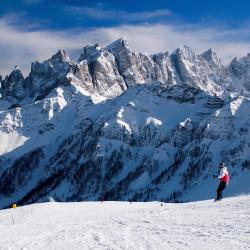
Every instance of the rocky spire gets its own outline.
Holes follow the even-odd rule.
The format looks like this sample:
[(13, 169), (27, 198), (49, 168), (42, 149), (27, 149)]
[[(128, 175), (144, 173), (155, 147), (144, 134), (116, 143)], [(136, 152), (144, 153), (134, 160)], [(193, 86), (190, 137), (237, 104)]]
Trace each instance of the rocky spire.
[(205, 59), (210, 63), (211, 63), (215, 66), (220, 67), (222, 66), (220, 58), (217, 56), (216, 52), (214, 52), (211, 48), (201, 54), (201, 56)]
[(20, 69), (18, 66), (15, 66), (15, 67), (11, 73), (9, 74), (11, 75), (6, 76), (6, 77), (3, 82), (3, 87), (4, 89), (8, 89), (10, 90), (12, 89), (14, 85), (16, 85), (19, 81), (24, 80), (24, 78)]
[(57, 64), (63, 62), (70, 62), (70, 58), (69, 57), (65, 51), (66, 50), (59, 49), (61, 50), (57, 50), (59, 51), (48, 60), (54, 64)]
[(113, 51), (126, 49), (130, 49), (127, 41), (124, 37), (120, 38), (113, 42), (105, 48), (108, 50), (112, 52)]
[(100, 50), (102, 49), (100, 45), (98, 43), (94, 45), (88, 45), (84, 47), (80, 56), (78, 60), (76, 61), (81, 62), (83, 60), (90, 60), (96, 57)]
[(15, 66), (15, 67), (11, 73), (9, 74), (11, 75), (6, 76), (4, 80), (0, 81), (1, 83), (1, 90), (0, 92), (2, 97), (6, 96), (13, 97), (15, 100), (16, 98), (19, 100), (23, 99), (26, 95), (26, 93), (24, 85), (24, 78), (20, 69), (18, 66)]

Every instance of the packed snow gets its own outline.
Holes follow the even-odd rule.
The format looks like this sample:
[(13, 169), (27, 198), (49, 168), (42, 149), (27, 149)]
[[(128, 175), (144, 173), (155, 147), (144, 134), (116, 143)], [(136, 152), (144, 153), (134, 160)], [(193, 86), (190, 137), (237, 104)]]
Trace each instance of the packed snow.
[(152, 117), (148, 117), (146, 120), (145, 124), (147, 125), (152, 124), (156, 126), (158, 126), (162, 125), (162, 121), (158, 119)]
[(232, 198), (228, 198), (216, 203), (211, 200), (177, 204), (154, 202), (143, 203), (115, 202), (95, 202), (61, 203), (54, 202), (37, 204), (0, 211), (0, 250), (15, 249), (129, 249), (225, 249), (250, 249), (250, 213), (249, 209), (250, 203), (250, 196), (240, 196)]
[(0, 155), (10, 152), (15, 149), (23, 145), (29, 138), (26, 137), (18, 134), (14, 132), (15, 133), (8, 133), (10, 134), (3, 133), (0, 131), (1, 144), (0, 145)]

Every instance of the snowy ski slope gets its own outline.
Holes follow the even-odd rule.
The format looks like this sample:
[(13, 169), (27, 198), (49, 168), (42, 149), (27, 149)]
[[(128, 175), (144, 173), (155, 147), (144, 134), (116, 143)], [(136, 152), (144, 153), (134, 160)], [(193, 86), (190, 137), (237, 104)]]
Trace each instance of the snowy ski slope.
[(250, 249), (250, 196), (238, 196), (240, 197), (227, 198), (220, 202), (215, 203), (211, 200), (187, 203), (174, 204), (154, 202), (145, 203), (113, 202), (103, 202), (57, 203), (56, 202), (37, 204), (0, 211), (0, 249), (47, 249), (118, 249), (192, 249)]

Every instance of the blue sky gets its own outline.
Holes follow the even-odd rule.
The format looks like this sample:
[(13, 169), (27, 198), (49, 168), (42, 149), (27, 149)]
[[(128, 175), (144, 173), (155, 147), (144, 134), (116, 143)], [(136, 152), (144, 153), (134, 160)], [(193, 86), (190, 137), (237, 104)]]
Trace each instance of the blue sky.
[(7, 75), (15, 65), (20, 65), (26, 75), (29, 71), (30, 62), (36, 60), (43, 60), (49, 57), (60, 48), (65, 48), (74, 59), (84, 45), (98, 42), (104, 45), (122, 36), (126, 38), (133, 49), (145, 52), (152, 53), (162, 50), (172, 51), (179, 46), (186, 44), (199, 53), (211, 47), (216, 50), (226, 64), (235, 56), (242, 56), (250, 52), (250, 13), (250, 1), (244, 0), (233, 1), (213, 0), (208, 1), (188, 0), (157, 0), (153, 1), (143, 0), (115, 0), (111, 1), (79, 0), (1, 0), (0, 11), (0, 51), (1, 55), (0, 68), (0, 74)]
[(115, 12), (127, 14), (136, 13), (154, 12), (161, 10), (167, 10), (175, 15), (184, 22), (192, 22), (190, 23), (217, 21), (222, 22), (229, 26), (237, 27), (249, 21), (249, 16), (250, 2), (246, 0), (231, 1), (215, 0), (206, 1), (196, 0), (157, 0), (153, 1), (145, 0), (112, 0), (108, 1), (82, 0), (1, 0), (0, 12), (1, 16), (8, 15), (17, 15), (22, 16), (22, 20), (27, 23), (34, 22), (41, 28), (56, 29), (74, 28), (78, 27), (82, 28), (105, 27), (127, 23), (141, 23), (148, 21), (152, 23), (157, 22), (162, 22), (167, 21), (164, 15), (155, 16), (154, 18), (145, 19), (141, 15), (141, 19), (133, 20), (126, 19), (125, 16), (115, 15)]

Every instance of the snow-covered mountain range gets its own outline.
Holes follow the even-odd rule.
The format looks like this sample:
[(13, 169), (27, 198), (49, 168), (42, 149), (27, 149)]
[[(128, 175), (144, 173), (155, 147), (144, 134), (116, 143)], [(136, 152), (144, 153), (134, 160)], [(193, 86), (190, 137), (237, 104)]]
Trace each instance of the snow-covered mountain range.
[(181, 201), (194, 200), (212, 197), (218, 182), (210, 177), (218, 171), (217, 164), (224, 160), (231, 174), (231, 183), (227, 190), (228, 194), (249, 192), (250, 164), (250, 54), (240, 59), (234, 59), (227, 67), (223, 66), (215, 52), (210, 49), (199, 55), (186, 46), (180, 47), (172, 53), (165, 52), (149, 55), (133, 51), (125, 39), (120, 39), (104, 48), (98, 45), (84, 47), (77, 62), (71, 61), (65, 51), (60, 50), (47, 61), (32, 63), (29, 76), (24, 78), (18, 66), (4, 79), (0, 79), (0, 207), (6, 207), (15, 202), (23, 204), (47, 200), (50, 195), (60, 201), (99, 200), (150, 200)]

